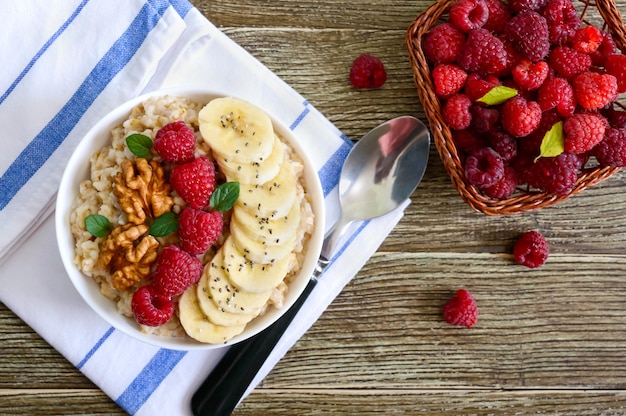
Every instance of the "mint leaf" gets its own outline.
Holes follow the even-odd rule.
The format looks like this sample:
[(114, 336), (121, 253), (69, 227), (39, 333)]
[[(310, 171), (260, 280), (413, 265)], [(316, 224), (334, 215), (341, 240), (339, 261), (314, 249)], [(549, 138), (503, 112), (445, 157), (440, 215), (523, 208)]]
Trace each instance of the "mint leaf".
[(504, 86), (495, 86), (487, 93), (482, 97), (477, 100), (488, 105), (498, 105), (503, 103), (509, 99), (515, 97), (518, 93), (516, 89)]
[(239, 196), (240, 190), (240, 182), (226, 182), (215, 189), (211, 196), (209, 201), (211, 208), (217, 211), (223, 212), (227, 211), (232, 208)]
[(166, 212), (154, 220), (152, 224), (149, 229), (149, 234), (155, 237), (163, 237), (168, 235), (178, 230), (179, 224), (176, 215), (172, 212)]
[(126, 142), (129, 149), (134, 155), (138, 157), (145, 158), (150, 155), (150, 150), (153, 144), (152, 140), (148, 136), (141, 134), (137, 133), (131, 135), (126, 138)]
[(85, 227), (88, 232), (97, 237), (104, 238), (108, 235), (112, 228), (109, 220), (105, 216), (97, 214), (93, 214), (86, 217), (84, 221)]
[(540, 147), (540, 154), (535, 160), (535, 161), (542, 157), (554, 157), (559, 155), (564, 152), (564, 143), (563, 122), (559, 121), (552, 126), (546, 133), (543, 138)]

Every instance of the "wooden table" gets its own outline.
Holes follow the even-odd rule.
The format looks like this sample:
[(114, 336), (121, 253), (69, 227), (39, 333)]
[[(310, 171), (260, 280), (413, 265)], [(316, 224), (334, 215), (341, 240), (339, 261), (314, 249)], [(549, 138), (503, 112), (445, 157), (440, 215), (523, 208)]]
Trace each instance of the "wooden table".
[[(626, 414), (626, 202), (623, 173), (553, 208), (517, 216), (489, 217), (470, 210), (452, 187), (433, 146), (428, 170), (404, 218), (378, 251), (317, 322), (236, 411), (236, 415), (372, 414), (469, 415), (611, 415)], [(215, 24), (308, 99), (349, 137), (356, 139), (378, 123), (393, 117), (408, 114), (425, 118), (413, 81), (404, 44), (405, 31), (416, 16), (431, 3), (426, 0), (256, 0), (193, 0), (194, 4)], [(122, 410), (2, 304), (0, 309), (0, 414), (121, 414)], [(547, 235), (552, 252), (546, 266), (534, 271), (514, 264), (510, 249), (520, 233), (534, 228)], [(353, 59), (365, 51), (379, 56), (388, 68), (388, 81), (381, 90), (357, 91), (348, 84), (348, 72)], [(439, 315), (443, 304), (460, 287), (471, 289), (478, 301), (481, 319), (475, 328), (463, 329), (445, 324)], [(626, 0), (617, 1), (626, 11)]]

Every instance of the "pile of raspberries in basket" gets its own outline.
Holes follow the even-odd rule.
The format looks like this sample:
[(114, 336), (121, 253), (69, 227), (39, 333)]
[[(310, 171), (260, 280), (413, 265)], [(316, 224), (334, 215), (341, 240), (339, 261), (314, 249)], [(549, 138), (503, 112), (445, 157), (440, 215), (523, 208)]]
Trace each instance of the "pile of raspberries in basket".
[(571, 192), (583, 168), (591, 166), (626, 166), (626, 112), (618, 102), (619, 94), (626, 92), (626, 56), (619, 51), (610, 33), (600, 28), (582, 21), (572, 0), (510, 0), (506, 3), (500, 0), (459, 0), (449, 8), (448, 20), (435, 26), (423, 37), (423, 51), (430, 64), (434, 89), (441, 103), (442, 118), (451, 129), (455, 146), (463, 163), (466, 179), (488, 197), (499, 199), (509, 198), (519, 187), (563, 196)]

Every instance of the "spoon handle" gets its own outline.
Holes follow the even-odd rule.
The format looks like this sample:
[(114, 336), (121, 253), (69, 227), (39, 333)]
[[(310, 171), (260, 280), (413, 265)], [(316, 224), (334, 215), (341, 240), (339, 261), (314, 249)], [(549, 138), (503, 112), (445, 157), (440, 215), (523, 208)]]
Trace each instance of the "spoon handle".
[(279, 320), (263, 331), (251, 338), (231, 346), (225, 355), (194, 394), (191, 400), (192, 413), (197, 416), (226, 416), (230, 415), (278, 342), (316, 285), (318, 279), (313, 275), (302, 294), (292, 306)]

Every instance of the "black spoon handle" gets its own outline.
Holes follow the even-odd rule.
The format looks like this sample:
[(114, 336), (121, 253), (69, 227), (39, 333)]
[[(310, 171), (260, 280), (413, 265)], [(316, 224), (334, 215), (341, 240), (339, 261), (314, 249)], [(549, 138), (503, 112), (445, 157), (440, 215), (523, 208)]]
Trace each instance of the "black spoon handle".
[(301, 295), (288, 311), (277, 321), (268, 328), (251, 338), (231, 346), (225, 355), (193, 395), (191, 401), (191, 408), (194, 415), (199, 416), (225, 416), (230, 415), (278, 342), (316, 285), (318, 279), (312, 278)]

